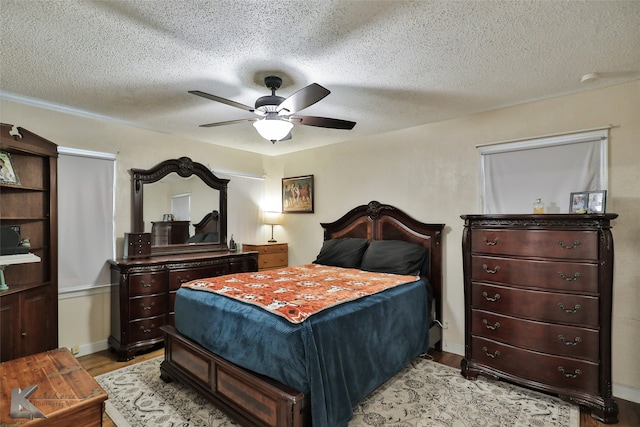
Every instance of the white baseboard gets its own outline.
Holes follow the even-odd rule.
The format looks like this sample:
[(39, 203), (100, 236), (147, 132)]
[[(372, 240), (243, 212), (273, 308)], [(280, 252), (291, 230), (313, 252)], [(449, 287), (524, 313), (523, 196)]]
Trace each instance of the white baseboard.
[(443, 344), (443, 351), (456, 354), (462, 356), (466, 355), (465, 354), (465, 349), (464, 345), (455, 343), (448, 342), (445, 338)]
[(76, 358), (79, 357), (91, 354), (108, 349), (108, 340), (103, 340), (97, 342), (79, 345), (79, 353), (75, 354)]
[(612, 393), (615, 398), (617, 398), (629, 401), (636, 403), (640, 403), (640, 389), (634, 387), (613, 383), (612, 386)]

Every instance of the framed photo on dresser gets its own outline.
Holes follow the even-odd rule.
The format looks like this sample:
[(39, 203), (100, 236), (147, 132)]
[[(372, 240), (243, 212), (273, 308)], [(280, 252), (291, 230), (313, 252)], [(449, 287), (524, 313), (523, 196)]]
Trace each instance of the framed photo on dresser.
[(603, 214), (606, 210), (606, 190), (599, 190), (595, 191), (591, 191), (575, 192), (571, 193), (569, 211), (571, 213), (584, 213)]

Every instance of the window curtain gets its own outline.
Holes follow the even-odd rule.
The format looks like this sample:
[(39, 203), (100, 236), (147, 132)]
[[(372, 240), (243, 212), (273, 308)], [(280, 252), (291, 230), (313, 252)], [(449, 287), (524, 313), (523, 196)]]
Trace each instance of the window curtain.
[(520, 141), (479, 146), (481, 180), (481, 204), (484, 214), (526, 214), (533, 213), (533, 204), (539, 197), (542, 201), (546, 213), (569, 213), (570, 193), (575, 192), (607, 189), (607, 150), (608, 130), (594, 131)]
[(258, 242), (264, 239), (261, 232), (263, 224), (259, 222), (260, 214), (260, 203), (264, 200), (265, 194), (265, 178), (262, 176), (252, 175), (242, 172), (219, 170), (211, 170), (219, 178), (231, 179), (228, 185), (228, 229), (227, 244), (232, 235), (236, 244)]
[(115, 182), (115, 154), (102, 153), (58, 147), (59, 156), (58, 163), (58, 206), (59, 228), (59, 294), (89, 289), (111, 284), (108, 260), (115, 258), (114, 206)]

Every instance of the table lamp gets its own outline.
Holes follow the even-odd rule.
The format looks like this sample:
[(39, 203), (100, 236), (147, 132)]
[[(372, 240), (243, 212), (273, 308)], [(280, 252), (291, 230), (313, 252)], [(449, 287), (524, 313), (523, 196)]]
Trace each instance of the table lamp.
[(270, 240), (267, 241), (270, 243), (275, 243), (276, 241), (274, 238), (273, 233), (273, 229), (274, 225), (278, 225), (281, 224), (282, 216), (281, 212), (269, 211), (265, 211), (264, 214), (264, 223), (271, 226), (272, 235)]

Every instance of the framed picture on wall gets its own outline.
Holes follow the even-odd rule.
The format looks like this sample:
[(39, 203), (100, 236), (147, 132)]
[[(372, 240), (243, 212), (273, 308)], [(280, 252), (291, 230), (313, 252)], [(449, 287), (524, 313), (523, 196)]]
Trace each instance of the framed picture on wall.
[(606, 190), (597, 190), (599, 191), (594, 191), (572, 192), (570, 198), (570, 204), (569, 213), (593, 213), (597, 214), (606, 212)]
[(0, 151), (0, 183), (3, 183), (16, 185), (20, 185), (20, 182), (10, 155), (8, 152)]
[(304, 176), (285, 178), (282, 179), (282, 213), (314, 213), (314, 178), (312, 174)]

